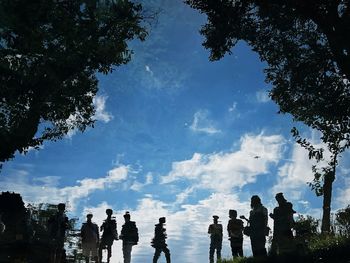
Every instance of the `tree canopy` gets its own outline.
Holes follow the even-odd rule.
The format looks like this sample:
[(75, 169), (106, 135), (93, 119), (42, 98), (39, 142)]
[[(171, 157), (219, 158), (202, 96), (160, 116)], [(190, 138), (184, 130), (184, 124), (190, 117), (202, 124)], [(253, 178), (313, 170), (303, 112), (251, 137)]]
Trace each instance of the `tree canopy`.
[[(230, 53), (239, 40), (247, 42), (259, 55), (261, 60), (267, 63), (265, 70), (267, 82), (271, 84), (270, 97), (279, 105), (281, 113), (290, 113), (296, 121), (300, 121), (322, 133), (321, 138), (331, 153), (329, 165), (320, 172), (315, 173), (314, 189), (321, 194), (327, 194), (326, 199), (330, 201), (323, 207), (330, 210), (331, 186), (334, 179), (337, 162), (340, 153), (350, 146), (350, 40), (347, 36), (350, 28), (350, 2), (346, 0), (268, 0), (264, 1), (250, 0), (185, 0), (187, 4), (207, 15), (208, 21), (202, 28), (200, 32), (205, 36), (204, 47), (211, 51), (210, 60), (217, 60)], [(295, 127), (292, 132), (298, 143), (308, 149), (310, 158), (323, 159), (323, 149), (317, 149), (309, 142), (301, 137)], [(323, 189), (325, 185), (320, 185), (321, 179), (326, 179), (328, 190)], [(329, 230), (329, 222), (325, 228)]]
[(98, 89), (97, 72), (106, 74), (112, 71), (114, 66), (118, 66), (126, 63), (130, 60), (132, 52), (128, 47), (128, 41), (137, 38), (144, 41), (147, 33), (144, 23), (142, 6), (129, 1), (78, 0), (74, 1), (52, 0), (27, 1), (23, 0), (0, 0), (0, 163), (13, 158), (16, 151), (25, 152), (31, 147), (37, 148), (46, 140), (57, 140), (66, 135), (69, 130), (76, 129), (83, 131), (94, 123), (94, 110), (93, 99)]

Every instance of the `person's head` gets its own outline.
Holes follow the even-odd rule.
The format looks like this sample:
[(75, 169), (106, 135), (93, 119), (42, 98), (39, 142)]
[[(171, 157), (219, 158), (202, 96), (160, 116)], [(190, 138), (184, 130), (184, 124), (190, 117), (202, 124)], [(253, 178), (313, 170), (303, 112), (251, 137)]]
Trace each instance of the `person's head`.
[(165, 217), (161, 217), (160, 219), (159, 217), (159, 223), (161, 224), (165, 224), (166, 220), (166, 218)]
[(62, 213), (64, 213), (65, 209), (65, 204), (63, 203), (59, 203), (57, 207), (59, 212)]
[(91, 222), (93, 215), (90, 213), (86, 215), (88, 223), (89, 222)]
[(113, 210), (111, 209), (106, 209), (106, 213), (109, 217), (113, 214)]
[(237, 211), (235, 210), (229, 210), (229, 217), (232, 218), (236, 218), (237, 216)]
[(215, 215), (213, 215), (213, 221), (216, 225), (218, 222), (218, 220), (219, 216)]
[(257, 195), (253, 195), (251, 198), (251, 208), (255, 208), (261, 205), (261, 200), (259, 196)]
[(130, 214), (127, 210), (123, 216), (125, 221), (125, 222), (129, 222), (130, 220)]
[(283, 193), (277, 193), (275, 197), (275, 198), (278, 203), (278, 204), (282, 204), (288, 201), (284, 198)]

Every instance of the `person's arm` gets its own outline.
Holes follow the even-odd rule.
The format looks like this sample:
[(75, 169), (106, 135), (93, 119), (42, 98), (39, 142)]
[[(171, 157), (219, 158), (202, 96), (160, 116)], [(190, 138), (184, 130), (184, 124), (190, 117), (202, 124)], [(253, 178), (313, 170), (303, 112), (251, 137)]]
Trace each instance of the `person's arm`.
[(211, 234), (212, 230), (211, 232), (211, 224), (208, 228), (208, 234)]

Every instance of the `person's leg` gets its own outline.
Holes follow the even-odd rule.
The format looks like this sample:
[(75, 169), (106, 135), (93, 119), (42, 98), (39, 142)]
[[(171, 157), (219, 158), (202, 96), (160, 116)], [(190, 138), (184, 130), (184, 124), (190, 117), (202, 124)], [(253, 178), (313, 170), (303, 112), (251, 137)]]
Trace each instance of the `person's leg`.
[(107, 256), (107, 262), (109, 263), (110, 261), (111, 255), (112, 257), (112, 253), (111, 249), (112, 245), (110, 244), (108, 244), (107, 247), (107, 253), (108, 251)]
[(258, 255), (256, 243), (255, 237), (254, 236), (250, 236), (251, 242), (251, 246), (253, 257), (257, 257)]
[(209, 252), (209, 261), (210, 263), (214, 263), (214, 256), (215, 248), (213, 244), (212, 243), (211, 241)]
[(123, 253), (124, 263), (130, 263), (131, 261), (131, 255), (132, 245), (128, 243), (123, 243)]
[(89, 254), (91, 250), (91, 257), (94, 259), (95, 263), (99, 263), (98, 253), (97, 248), (98, 244), (96, 242), (92, 242), (90, 245), (90, 249)]
[(237, 249), (236, 251), (235, 240), (234, 242), (233, 238), (231, 238), (230, 243), (231, 251), (233, 259), (235, 257), (237, 257)]
[(276, 235), (274, 235), (272, 240), (270, 249), (269, 254), (270, 255), (272, 256), (276, 256), (278, 253), (278, 239)]
[(264, 234), (257, 236), (256, 239), (256, 250), (257, 256), (267, 256), (267, 252), (265, 246), (266, 242), (266, 238)]
[(238, 248), (237, 246), (237, 252), (238, 256), (243, 257), (243, 241)]
[(85, 260), (86, 263), (89, 263), (89, 251), (90, 253), (88, 245), (84, 242), (82, 244), (82, 255), (84, 256)]
[(157, 261), (159, 258), (161, 253), (161, 249), (159, 248), (155, 248), (155, 251), (153, 259), (153, 263), (157, 263)]
[(164, 254), (165, 252), (166, 261), (167, 263), (171, 263), (170, 253), (170, 249), (169, 251), (168, 247), (164, 247), (163, 250)]
[(219, 244), (216, 249), (217, 257), (217, 261), (220, 260), (221, 260), (221, 251), (222, 247), (221, 244)]
[(102, 251), (104, 247), (104, 244), (102, 240), (101, 242), (98, 249), (98, 254), (99, 262), (102, 262)]

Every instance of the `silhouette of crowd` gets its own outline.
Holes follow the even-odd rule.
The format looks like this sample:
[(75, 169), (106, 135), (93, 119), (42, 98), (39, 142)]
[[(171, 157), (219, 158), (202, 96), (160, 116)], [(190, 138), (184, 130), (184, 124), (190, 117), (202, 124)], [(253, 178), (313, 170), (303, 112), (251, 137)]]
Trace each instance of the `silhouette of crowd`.
[[(131, 220), (131, 214), (127, 211), (123, 216), (125, 221), (121, 229), (120, 235), (118, 235), (117, 226), (117, 222), (113, 214), (112, 209), (106, 209), (107, 217), (99, 228), (97, 224), (92, 222), (93, 214), (89, 213), (86, 216), (86, 222), (83, 223), (80, 229), (81, 245), (81, 250), (86, 262), (94, 261), (96, 263), (102, 263), (103, 250), (107, 250), (107, 262), (109, 263), (112, 255), (112, 245), (115, 240), (122, 240), (122, 247), (124, 263), (131, 263), (131, 257), (132, 247), (138, 244), (139, 240), (139, 236), (138, 229), (135, 222)], [(230, 242), (232, 257), (243, 257), (243, 243), (244, 235), (250, 238), (252, 253), (254, 257), (263, 257), (267, 256), (266, 244), (266, 237), (270, 232), (268, 225), (268, 211), (263, 205), (259, 196), (253, 195), (251, 198), (249, 219), (242, 215), (237, 219), (238, 212), (234, 209), (229, 210), (229, 220), (227, 226), (227, 231)], [(283, 193), (278, 193), (275, 197), (278, 204), (269, 215), (274, 220), (272, 244), (269, 253), (272, 255), (279, 255), (293, 251), (293, 235), (292, 230), (294, 223), (293, 215), (295, 212), (291, 203), (284, 198)], [(67, 231), (70, 227), (68, 218), (65, 213), (65, 204), (61, 203), (57, 205), (57, 211), (48, 219), (47, 224), (49, 256), (50, 263), (60, 263), (65, 262), (65, 255), (64, 244)], [(167, 236), (165, 227), (166, 217), (160, 217), (158, 224), (155, 225), (154, 236), (150, 244), (155, 250), (153, 258), (153, 263), (157, 262), (162, 252), (165, 254), (166, 262), (171, 263), (170, 251), (166, 242)], [(223, 226), (219, 222), (219, 216), (213, 214), (213, 223), (208, 226), (208, 233), (210, 236), (209, 259), (209, 263), (214, 263), (214, 255), (216, 251), (216, 259), (220, 262), (223, 238)], [(11, 221), (5, 220), (4, 224), (2, 217), (5, 210), (0, 212), (0, 236), (6, 234), (6, 229), (11, 227)], [(14, 206), (7, 209), (14, 209), (17, 227), (23, 223), (24, 214), (23, 209), (16, 209)], [(15, 195), (15, 200), (18, 204), (17, 207), (24, 207), (23, 202), (19, 195)], [(8, 212), (3, 215), (8, 218), (10, 217)], [(243, 220), (247, 221), (245, 226)]]
[[(268, 226), (268, 211), (263, 205), (259, 196), (253, 195), (251, 198), (251, 208), (248, 220), (243, 214), (238, 220), (236, 210), (229, 210), (229, 217), (230, 219), (227, 226), (227, 230), (230, 242), (232, 257), (243, 257), (243, 236), (245, 235), (250, 237), (252, 253), (254, 257), (263, 257), (267, 256), (266, 243), (266, 238), (269, 234), (270, 230)], [(280, 255), (286, 253), (292, 252), (294, 248), (293, 235), (292, 230), (294, 223), (293, 215), (295, 212), (293, 209), (292, 204), (285, 199), (282, 192), (275, 195), (278, 205), (269, 216), (274, 220), (273, 237), (270, 252), (271, 255)], [(223, 236), (223, 229), (222, 225), (218, 223), (218, 215), (213, 215), (213, 224), (209, 225), (208, 232), (210, 235), (209, 262), (214, 263), (214, 254), (216, 249), (217, 260), (221, 261), (221, 252)], [(244, 219), (247, 223), (246, 227), (241, 219)]]

